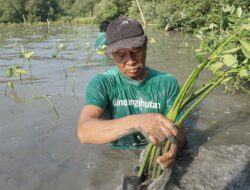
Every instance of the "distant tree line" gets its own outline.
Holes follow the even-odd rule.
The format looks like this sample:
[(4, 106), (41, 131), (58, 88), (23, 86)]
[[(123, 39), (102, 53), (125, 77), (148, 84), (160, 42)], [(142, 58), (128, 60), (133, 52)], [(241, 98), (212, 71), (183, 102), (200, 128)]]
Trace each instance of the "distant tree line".
[(0, 0), (0, 23), (15, 23), (26, 22), (24, 21), (30, 22), (47, 21), (47, 19), (52, 20), (56, 20), (64, 16), (81, 17), (94, 17), (94, 6), (102, 0)]
[(59, 4), (57, 0), (0, 0), (0, 22), (4, 23), (13, 22), (17, 23), (22, 22), (28, 21), (31, 22), (41, 21), (45, 21), (48, 19), (54, 20), (58, 18), (58, 16), (62, 10), (61, 9)]
[[(102, 20), (112, 20), (120, 15), (126, 15), (134, 18), (141, 19), (140, 14), (136, 0), (0, 0), (0, 23), (12, 23), (46, 21), (47, 19), (52, 20), (67, 18), (70, 20), (79, 17), (86, 17), (93, 18), (99, 22)], [(208, 0), (204, 1), (198, 0), (138, 0), (144, 16), (146, 23), (149, 24), (155, 25), (162, 28), (183, 30), (187, 31), (191, 31), (196, 28), (199, 28), (209, 23), (220, 24), (226, 21), (226, 16), (223, 12), (223, 8), (226, 9), (227, 5), (234, 5), (236, 8), (241, 7), (243, 12), (249, 16), (250, 0)]]

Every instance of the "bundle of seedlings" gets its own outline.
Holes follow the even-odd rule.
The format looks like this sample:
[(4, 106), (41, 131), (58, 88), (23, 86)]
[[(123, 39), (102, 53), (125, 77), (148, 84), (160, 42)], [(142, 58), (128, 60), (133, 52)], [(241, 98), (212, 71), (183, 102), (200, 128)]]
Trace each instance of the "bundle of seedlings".
[[(234, 26), (233, 30), (229, 31), (221, 32), (219, 38), (214, 37), (214, 32), (209, 38), (200, 31), (199, 38), (201, 39), (200, 48), (197, 52), (196, 58), (199, 63), (197, 67), (191, 72), (180, 91), (176, 99), (166, 117), (175, 123), (177, 127), (182, 127), (182, 123), (187, 116), (195, 109), (198, 104), (220, 84), (225, 84), (240, 80), (242, 81), (242, 88), (244, 88), (245, 92), (250, 93), (243, 85), (250, 82), (250, 45), (249, 41), (250, 33), (250, 22), (249, 18), (245, 24), (243, 22), (239, 25)], [(157, 162), (157, 158), (169, 151), (172, 143), (176, 143), (175, 137), (172, 137), (167, 139), (159, 145), (154, 145), (149, 143), (145, 150), (137, 176), (125, 176), (123, 184), (123, 190), (134, 190), (143, 189), (154, 190), (164, 189), (171, 175), (171, 168), (162, 168)], [(199, 88), (195, 86), (200, 74), (205, 68), (212, 70), (214, 74), (212, 78), (206, 82)]]

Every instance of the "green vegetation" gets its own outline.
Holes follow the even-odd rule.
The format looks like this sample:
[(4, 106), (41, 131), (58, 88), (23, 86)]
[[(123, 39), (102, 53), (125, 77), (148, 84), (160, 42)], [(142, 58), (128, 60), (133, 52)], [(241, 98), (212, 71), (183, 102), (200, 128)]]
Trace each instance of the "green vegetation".
[[(249, 11), (250, 2), (243, 0), (234, 1), (230, 0), (209, 0), (205, 1), (195, 0), (167, 0), (163, 1), (159, 0), (148, 1), (144, 0), (145, 1), (140, 1), (146, 22), (150, 25), (154, 25), (161, 28), (165, 28), (167, 30), (171, 30), (184, 31), (191, 32), (204, 26), (206, 26), (212, 23), (222, 27), (226, 27), (230, 21), (227, 19), (228, 13), (223, 11), (224, 8), (225, 10), (228, 6), (241, 7), (243, 12), (248, 13), (246, 16), (249, 16)], [(129, 10), (129, 15), (138, 19), (140, 19), (140, 15), (138, 14), (138, 10), (137, 6), (134, 1)]]
[[(64, 46), (64, 44), (60, 43), (62, 44), (58, 44), (57, 42), (53, 48), (52, 57), (56, 58), (57, 57), (59, 56), (60, 58), (64, 57), (62, 55), (62, 50)], [(69, 77), (67, 75), (67, 74), (64, 64), (61, 58), (60, 62), (62, 66), (64, 73), (65, 78)]]
[(128, 16), (128, 10), (131, 5), (132, 1), (130, 0), (124, 1), (126, 0), (102, 0), (101, 2), (96, 5), (95, 11), (95, 15), (98, 19), (98, 21), (107, 20), (112, 20), (116, 18), (120, 15), (124, 15)]
[[(224, 49), (223, 53), (221, 57), (211, 64), (207, 66), (209, 70), (211, 70), (215, 76), (221, 75), (228, 68), (232, 68), (237, 72), (232, 72), (229, 76), (223, 83), (225, 87), (226, 92), (230, 93), (234, 93), (240, 90), (250, 95), (250, 92), (247, 86), (249, 87), (250, 77), (250, 60), (249, 62), (250, 54), (250, 43), (249, 45), (250, 37), (250, 30), (241, 30), (242, 27), (250, 23), (250, 19), (246, 15), (248, 14), (243, 11), (242, 7), (235, 7), (234, 5), (230, 6), (228, 5), (223, 9), (223, 13), (228, 15), (223, 20), (227, 19), (227, 24), (223, 23), (220, 25), (215, 24), (211, 24), (207, 27), (203, 27), (198, 31), (196, 36), (201, 40), (200, 48), (196, 50), (197, 54), (197, 59), (199, 63), (200, 63), (220, 45), (222, 41), (226, 38), (237, 32), (232, 41), (230, 41)], [(241, 37), (237, 37), (239, 32)]]
[[(4, 94), (6, 97), (8, 94), (7, 95), (8, 91), (10, 96), (14, 101), (19, 102), (20, 102), (20, 98), (15, 91), (14, 86), (15, 88), (15, 82), (18, 81), (23, 81), (23, 76), (24, 76), (32, 77), (31, 68), (32, 68), (31, 61), (34, 54), (34, 52), (30, 51), (29, 51), (21, 45), (21, 50), (20, 54), (24, 59), (22, 66), (20, 65), (12, 65), (7, 68), (6, 68), (4, 73), (6, 78), (8, 79)], [(49, 95), (45, 95), (41, 94), (41, 95), (35, 97), (32, 99), (45, 99), (49, 105), (51, 109), (54, 113), (57, 119), (58, 117), (59, 119), (59, 115), (56, 108), (53, 104), (51, 100), (51, 96)], [(30, 72), (30, 73), (25, 70), (24, 67), (25, 62), (26, 62), (28, 61)], [(64, 46), (60, 44), (58, 48), (60, 48), (59, 52), (57, 52), (57, 54), (61, 54), (60, 50)], [(54, 54), (54, 50), (53, 48), (53, 52)], [(32, 81), (32, 78), (28, 78), (31, 79)], [(64, 71), (66, 74), (65, 70)], [(28, 79), (27, 77), (25, 78)]]
[[(197, 57), (199, 64), (191, 73), (181, 89), (179, 94), (166, 117), (176, 123), (177, 127), (182, 127), (181, 123), (201, 101), (219, 85), (232, 80), (243, 79), (250, 80), (250, 70), (249, 66), (250, 48), (250, 42), (245, 40), (247, 35), (249, 38), (250, 26), (250, 19), (242, 21), (239, 27), (236, 23), (232, 26), (232, 30), (227, 32), (223, 31), (219, 39), (208, 37), (209, 42), (214, 42), (209, 45), (202, 41), (201, 48), (198, 52)], [(169, 149), (172, 143), (176, 143), (173, 138), (170, 138), (160, 145), (155, 145), (149, 144), (146, 150), (140, 169), (138, 173), (138, 177), (145, 176), (149, 179), (156, 179), (163, 172), (159, 164), (158, 166), (157, 160), (158, 156), (166, 153)], [(200, 74), (206, 67), (214, 71), (215, 75), (197, 90), (194, 86), (199, 77)], [(177, 119), (180, 112), (185, 112), (179, 119)]]
[[(111, 20), (121, 15), (126, 15), (143, 21), (136, 2), (135, 0), (38, 0), (12, 0), (8, 1), (0, 0), (1, 5), (0, 10), (0, 23), (10, 23), (33, 22), (52, 20), (73, 21), (85, 23), (90, 23), (99, 22), (103, 20)], [(238, 14), (242, 14), (249, 17), (250, 1), (240, 0), (235, 1), (233, 0), (209, 0), (205, 1), (195, 0), (137, 0), (140, 6), (147, 25), (153, 25), (158, 28), (164, 28), (167, 30), (174, 30), (191, 32), (202, 27), (207, 26), (210, 24), (215, 24), (223, 28), (227, 27), (231, 20), (227, 18), (230, 13), (227, 8), (234, 6), (236, 11), (240, 7), (242, 8), (238, 10)]]
[(29, 75), (29, 73), (20, 66), (16, 65), (12, 65), (14, 66), (9, 66), (5, 71), (5, 75), (8, 79), (7, 86), (5, 90), (5, 95), (7, 95), (7, 89), (9, 89), (11, 94), (14, 93), (14, 81), (16, 78), (21, 80), (22, 82), (22, 76), (25, 75)]
[(0, 8), (0, 23), (6, 23), (37, 22), (41, 21), (44, 22), (48, 20), (57, 20), (58, 18), (62, 18), (66, 17), (70, 20), (76, 17), (94, 17), (94, 8), (96, 4), (100, 2), (100, 0), (87, 0), (83, 1), (79, 0), (38, 0), (40, 1), (34, 0), (12, 0), (8, 1), (0, 0), (1, 7)]
[(39, 0), (41, 1), (33, 0), (12, 0), (8, 1), (0, 0), (1, 7), (0, 8), (0, 22), (4, 23), (13, 22), (27, 22), (46, 21), (47, 19), (54, 20), (59, 17), (58, 16), (61, 10), (57, 0)]

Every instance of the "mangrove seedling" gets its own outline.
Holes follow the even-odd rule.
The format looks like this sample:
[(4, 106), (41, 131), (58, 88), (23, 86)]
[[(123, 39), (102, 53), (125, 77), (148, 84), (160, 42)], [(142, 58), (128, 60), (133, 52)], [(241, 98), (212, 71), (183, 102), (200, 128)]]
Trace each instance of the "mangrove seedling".
[(41, 96), (36, 96), (32, 98), (35, 99), (45, 99), (48, 103), (52, 111), (55, 115), (58, 120), (59, 116), (58, 112), (56, 108), (52, 102), (51, 100), (51, 96), (49, 95), (39, 95)]
[(86, 42), (86, 46), (85, 49), (87, 53), (87, 64), (91, 64), (89, 63), (93, 62), (93, 54), (94, 56), (93, 47), (92, 49), (89, 42)]
[(31, 60), (34, 54), (34, 52), (30, 51), (29, 51), (22, 46), (21, 47), (22, 49), (21, 54), (25, 59), (26, 60), (28, 61), (29, 65), (30, 68), (31, 66)]
[(75, 87), (76, 77), (76, 73), (77, 69), (76, 64), (70, 67), (70, 72), (73, 73), (73, 82), (72, 91), (74, 95), (75, 92)]
[(7, 85), (5, 91), (5, 95), (7, 95), (7, 89), (9, 89), (12, 93), (14, 89), (14, 77), (17, 77), (22, 83), (22, 76), (25, 75), (30, 75), (29, 73), (20, 66), (14, 65), (16, 66), (9, 66), (5, 71), (5, 75), (8, 79)]
[[(63, 59), (62, 52), (63, 47), (64, 49), (64, 44), (60, 43), (61, 44), (57, 43), (55, 43), (57, 44), (53, 46), (53, 48), (52, 57), (57, 58), (59, 55), (61, 59), (62, 57)], [(61, 64), (63, 69), (65, 78), (67, 79), (67, 74), (64, 64), (62, 60), (60, 60), (60, 64)]]

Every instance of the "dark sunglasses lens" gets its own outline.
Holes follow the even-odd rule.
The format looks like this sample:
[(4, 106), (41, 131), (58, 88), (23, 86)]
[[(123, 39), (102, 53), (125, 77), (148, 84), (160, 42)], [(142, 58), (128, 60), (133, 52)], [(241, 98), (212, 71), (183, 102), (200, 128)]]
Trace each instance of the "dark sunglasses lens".
[(127, 56), (126, 53), (125, 49), (124, 51), (122, 50), (118, 50), (120, 51), (113, 52), (112, 55), (113, 58), (116, 62), (121, 63), (125, 61)]
[[(112, 56), (115, 61), (119, 63), (124, 63), (127, 59), (129, 53), (131, 55), (129, 56), (136, 57), (141, 54), (142, 50), (143, 50), (144, 46), (143, 46), (129, 50), (123, 49), (116, 51), (112, 53)], [(126, 52), (128, 51), (128, 53)]]

